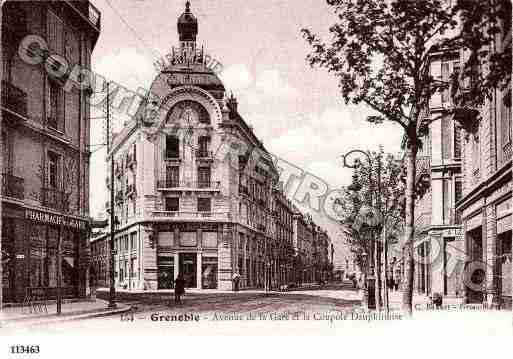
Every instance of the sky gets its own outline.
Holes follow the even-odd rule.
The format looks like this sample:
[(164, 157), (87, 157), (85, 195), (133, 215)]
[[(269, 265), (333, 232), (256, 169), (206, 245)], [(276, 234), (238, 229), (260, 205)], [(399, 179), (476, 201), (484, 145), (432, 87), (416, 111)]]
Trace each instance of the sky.
[[(335, 17), (324, 0), (191, 0), (191, 9), (199, 23), (198, 46), (204, 45), (207, 53), (224, 66), (220, 76), (229, 92), (233, 92), (239, 102), (239, 112), (271, 153), (324, 180), (332, 190), (351, 183), (352, 170), (342, 167), (341, 155), (353, 149), (377, 150), (381, 144), (387, 152), (395, 154), (400, 150), (401, 129), (396, 124), (383, 124), (377, 127), (364, 121), (372, 111), (364, 105), (346, 105), (340, 95), (336, 78), (323, 69), (312, 69), (305, 60), (310, 49), (299, 30), (306, 27), (325, 37)], [(179, 44), (175, 22), (185, 7), (185, 0), (92, 0), (93, 4), (102, 12), (102, 30), (93, 55), (92, 64), (94, 71), (131, 89), (149, 86), (156, 75), (153, 62)], [(96, 217), (102, 212), (108, 195), (105, 186), (106, 168), (104, 147), (98, 146), (91, 159), (91, 214)], [(327, 218), (313, 213), (315, 220), (329, 231), (340, 261), (346, 256), (338, 226)], [(92, 120), (91, 144), (105, 143), (103, 132), (104, 121), (100, 119)], [(122, 125), (123, 117), (116, 113), (117, 127)], [(101, 116), (101, 112), (93, 112), (92, 117)], [(309, 211), (306, 206), (298, 205), (305, 211)]]

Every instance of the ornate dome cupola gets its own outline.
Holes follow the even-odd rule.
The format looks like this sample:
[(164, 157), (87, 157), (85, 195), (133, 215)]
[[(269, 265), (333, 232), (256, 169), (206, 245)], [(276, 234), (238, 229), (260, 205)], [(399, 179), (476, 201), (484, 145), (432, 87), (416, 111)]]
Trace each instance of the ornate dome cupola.
[(190, 1), (186, 1), (186, 7), (185, 11), (178, 19), (177, 25), (179, 37), (179, 41), (183, 44), (184, 43), (195, 43), (198, 32), (198, 22), (195, 16), (191, 13), (190, 6)]

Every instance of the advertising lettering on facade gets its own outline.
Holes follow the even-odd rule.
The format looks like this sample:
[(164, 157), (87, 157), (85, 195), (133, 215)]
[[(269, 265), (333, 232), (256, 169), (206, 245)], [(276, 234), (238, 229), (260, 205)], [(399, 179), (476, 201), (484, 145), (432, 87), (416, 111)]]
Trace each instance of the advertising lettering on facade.
[(25, 218), (37, 222), (54, 225), (59, 225), (64, 224), (64, 226), (82, 230), (86, 228), (86, 221), (81, 220), (60, 215), (29, 209), (26, 209)]

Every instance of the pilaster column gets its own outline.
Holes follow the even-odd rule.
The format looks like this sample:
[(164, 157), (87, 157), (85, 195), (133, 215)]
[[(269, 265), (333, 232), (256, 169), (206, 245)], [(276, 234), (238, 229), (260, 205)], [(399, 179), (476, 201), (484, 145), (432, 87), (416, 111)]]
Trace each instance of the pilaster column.
[(176, 251), (174, 254), (174, 276), (173, 280), (177, 278), (179, 273), (179, 255)]
[(488, 305), (492, 307), (497, 307), (500, 305), (499, 296), (499, 283), (497, 261), (497, 232), (496, 209), (494, 205), (487, 206), (485, 213), (486, 215), (486, 229), (485, 233), (486, 237), (486, 279), (486, 291), (487, 295), (485, 300)]
[(462, 301), (464, 304), (468, 303), (469, 296), (469, 292), (467, 287), (465, 284), (465, 278), (466, 268), (468, 265), (468, 259), (471, 254), (470, 247), (470, 242), (471, 240), (467, 231), (467, 222), (466, 219), (463, 223), (463, 237), (465, 254), (463, 267), (462, 274), (460, 282), (462, 297)]
[(202, 288), (202, 253), (203, 252), (199, 251), (197, 253), (197, 279), (197, 288), (200, 289)]

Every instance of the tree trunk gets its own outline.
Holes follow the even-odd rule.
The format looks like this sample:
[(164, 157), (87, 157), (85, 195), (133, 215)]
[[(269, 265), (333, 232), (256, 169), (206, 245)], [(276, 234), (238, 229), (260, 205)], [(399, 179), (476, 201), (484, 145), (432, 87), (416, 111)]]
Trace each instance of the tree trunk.
[(382, 304), (381, 289), (381, 280), (380, 257), (380, 250), (379, 245), (378, 232), (374, 233), (374, 265), (375, 271), (374, 269), (375, 287), (375, 296), (376, 310), (380, 312)]
[(62, 255), (63, 229), (63, 224), (61, 223), (59, 227), (59, 231), (57, 247), (57, 278), (56, 299), (57, 311), (57, 315), (60, 315), (62, 311)]
[[(2, 312), (3, 304), (3, 272), (2, 235), (3, 226), (2, 209), (2, 203), (1, 199), (2, 193), (0, 193), (0, 312)], [(3, 151), (3, 137), (1, 134), (1, 129), (3, 125), (2, 120), (3, 111), (0, 108), (0, 147)], [(2, 16), (3, 1), (0, 1), (0, 41), (2, 38), (2, 22), (3, 14)], [(3, 167), (3, 152), (0, 156), (0, 175), (4, 172)], [(3, 79), (3, 65), (0, 68), (0, 79)], [(3, 64), (3, 55), (2, 57), (3, 49), (0, 53), (0, 64)], [(2, 87), (0, 84), (0, 102), (3, 97), (2, 94)], [(0, 182), (0, 191), (3, 190)]]
[(411, 139), (407, 149), (407, 153), (406, 157), (407, 165), (406, 190), (405, 226), (404, 239), (404, 254), (405, 276), (402, 286), (402, 308), (403, 312), (407, 317), (411, 317), (412, 313), (413, 286), (414, 266), (413, 252), (414, 236), (414, 195), (415, 185), (416, 159), (418, 148), (416, 143), (412, 143)]

